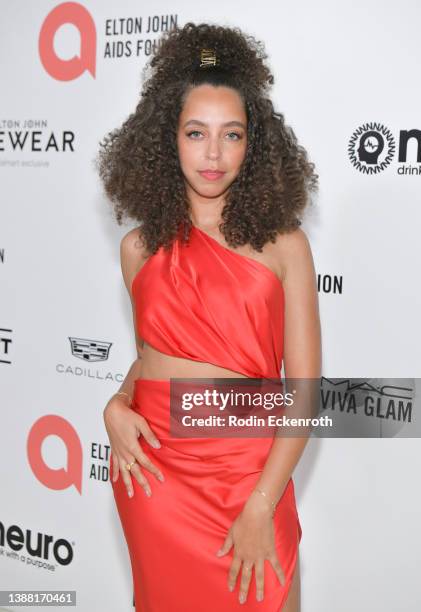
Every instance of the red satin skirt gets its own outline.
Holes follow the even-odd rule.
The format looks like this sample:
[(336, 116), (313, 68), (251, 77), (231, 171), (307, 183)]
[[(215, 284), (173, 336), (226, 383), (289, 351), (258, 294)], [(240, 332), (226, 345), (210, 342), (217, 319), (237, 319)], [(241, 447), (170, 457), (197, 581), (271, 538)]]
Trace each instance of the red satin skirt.
[(293, 576), (302, 532), (297, 512), (293, 480), (289, 480), (274, 516), (275, 539), (277, 552), (286, 579), (285, 586), (281, 585), (269, 561), (265, 559), (264, 574), (264, 599), (260, 603), (256, 599), (255, 575), (253, 571), (246, 602), (240, 605), (239, 596), (240, 570), (234, 591), (228, 591), (228, 574), (234, 548), (222, 557), (217, 557), (216, 552), (222, 545), (229, 529), (258, 481), (274, 438), (176, 438), (171, 436), (169, 428), (170, 380), (140, 379), (135, 380), (132, 409), (144, 416), (162, 446), (155, 450), (141, 436), (138, 441), (142, 449), (163, 473), (165, 481), (160, 483), (148, 470), (142, 470), (150, 484), (152, 494), (149, 498), (133, 476), (134, 495), (130, 499), (120, 473), (116, 483), (112, 482), (112, 453), (110, 457), (110, 475), (115, 500), (128, 547), (131, 562), (136, 612), (230, 612), (236, 610), (268, 612), (280, 612), (285, 604)]

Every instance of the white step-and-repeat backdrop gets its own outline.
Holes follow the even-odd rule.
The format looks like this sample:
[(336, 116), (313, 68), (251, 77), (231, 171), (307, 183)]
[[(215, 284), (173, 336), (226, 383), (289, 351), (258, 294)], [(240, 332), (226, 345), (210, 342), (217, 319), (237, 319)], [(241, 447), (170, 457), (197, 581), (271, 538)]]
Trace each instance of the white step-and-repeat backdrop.
[[(273, 99), (318, 167), (320, 193), (303, 227), (311, 241), (318, 278), (323, 338), (323, 375), (351, 382), (357, 377), (379, 377), (386, 386), (390, 378), (403, 402), (407, 386), (413, 390), (421, 369), (420, 341), (421, 83), (419, 78), (421, 5), (416, 0), (336, 2), (332, 0), (196, 2), (112, 0), (12, 2), (3, 2), (0, 23), (1, 66), (0, 129), (0, 351), (1, 419), (0, 590), (77, 590), (77, 608), (82, 611), (132, 611), (132, 583), (128, 553), (112, 495), (108, 472), (109, 446), (101, 414), (109, 397), (116, 391), (136, 355), (129, 298), (120, 274), (119, 241), (130, 226), (117, 227), (92, 164), (101, 138), (133, 112), (141, 87), (141, 72), (163, 30), (192, 21), (237, 26), (265, 42), (275, 76)], [(408, 410), (392, 410), (383, 421), (387, 437), (311, 439), (295, 472), (298, 509), (303, 530), (301, 546), (302, 606), (304, 612), (420, 612), (420, 538), (419, 439), (408, 437)]]

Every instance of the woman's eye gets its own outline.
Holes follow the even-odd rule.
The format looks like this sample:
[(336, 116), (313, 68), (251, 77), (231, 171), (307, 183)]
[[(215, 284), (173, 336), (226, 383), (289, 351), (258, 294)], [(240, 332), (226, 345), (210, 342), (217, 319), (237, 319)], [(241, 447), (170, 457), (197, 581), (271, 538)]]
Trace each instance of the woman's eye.
[(196, 130), (194, 130), (187, 133), (188, 138), (189, 137), (193, 134), (200, 134), (200, 132)]
[[(229, 140), (240, 140), (242, 137), (242, 135), (238, 133), (234, 132), (231, 132), (227, 134)], [(193, 139), (197, 139), (196, 136), (193, 136), (194, 135), (199, 134), (197, 135), (201, 135), (201, 132), (197, 130), (193, 130), (189, 132), (187, 134), (188, 138), (193, 137)], [(233, 136), (234, 136), (234, 138), (230, 137)]]

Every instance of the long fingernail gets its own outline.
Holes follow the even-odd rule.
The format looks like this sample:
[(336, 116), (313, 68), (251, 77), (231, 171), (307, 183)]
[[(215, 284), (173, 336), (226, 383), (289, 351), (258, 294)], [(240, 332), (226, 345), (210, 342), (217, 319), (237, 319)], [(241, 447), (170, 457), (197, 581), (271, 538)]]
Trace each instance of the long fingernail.
[(129, 490), (128, 492), (128, 496), (131, 498), (133, 495), (133, 491)]
[(164, 481), (164, 477), (163, 474), (159, 473), (161, 474), (158, 474), (158, 479), (162, 482)]
[(157, 440), (153, 440), (152, 445), (152, 446), (156, 448), (160, 448), (161, 446), (160, 442)]
[(239, 598), (240, 605), (241, 603), (242, 605), (245, 601), (245, 595), (243, 594), (241, 594)]
[(152, 494), (150, 489), (146, 489), (146, 495), (150, 497), (151, 495)]
[(257, 593), (257, 601), (262, 601), (263, 599), (263, 594), (261, 591)]

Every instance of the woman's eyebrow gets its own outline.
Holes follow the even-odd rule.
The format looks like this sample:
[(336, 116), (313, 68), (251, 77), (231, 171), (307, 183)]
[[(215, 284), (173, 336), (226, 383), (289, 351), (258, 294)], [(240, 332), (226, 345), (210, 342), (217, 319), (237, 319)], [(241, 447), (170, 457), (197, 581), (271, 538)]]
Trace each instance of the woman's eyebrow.
[[(222, 124), (223, 127), (234, 126), (241, 127), (245, 129), (246, 129), (246, 126), (242, 122), (234, 120), (231, 121), (225, 122), (226, 123)], [(195, 119), (191, 119), (184, 123), (183, 127), (186, 127), (187, 125), (194, 124), (198, 124), (207, 127), (207, 125), (205, 122)]]

